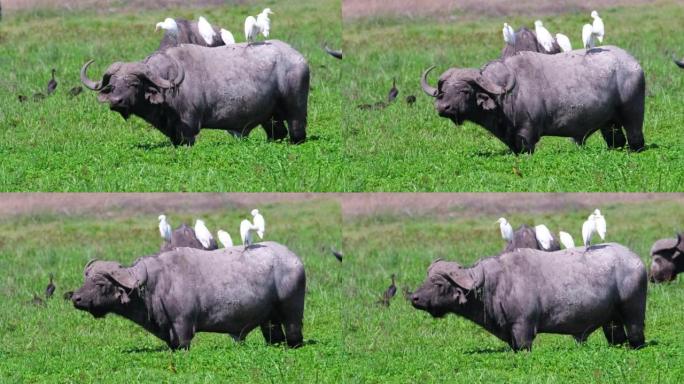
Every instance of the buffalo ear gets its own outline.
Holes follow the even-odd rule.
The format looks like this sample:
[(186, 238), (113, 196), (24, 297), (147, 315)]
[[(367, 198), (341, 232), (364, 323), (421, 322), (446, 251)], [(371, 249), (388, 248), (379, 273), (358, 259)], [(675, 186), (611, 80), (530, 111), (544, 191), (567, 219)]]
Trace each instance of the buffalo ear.
[(484, 110), (492, 110), (496, 108), (496, 105), (494, 101), (489, 95), (489, 94), (482, 92), (477, 92), (476, 95), (476, 102), (478, 106)]
[(164, 98), (162, 94), (158, 88), (154, 87), (148, 87), (145, 92), (145, 99), (147, 100), (152, 104), (160, 104), (164, 102)]
[(130, 290), (134, 289), (138, 286), (138, 282), (128, 270), (123, 268), (118, 268), (106, 273), (105, 276), (120, 286)]
[(468, 273), (461, 271), (451, 271), (453, 272), (444, 273), (440, 274), (446, 279), (453, 285), (465, 289), (467, 292), (475, 288), (475, 282), (472, 277), (470, 277)]

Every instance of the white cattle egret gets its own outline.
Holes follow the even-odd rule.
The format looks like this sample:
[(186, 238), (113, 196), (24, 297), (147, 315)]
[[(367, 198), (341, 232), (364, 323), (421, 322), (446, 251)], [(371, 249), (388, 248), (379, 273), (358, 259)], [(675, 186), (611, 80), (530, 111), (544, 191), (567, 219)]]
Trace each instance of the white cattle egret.
[(602, 20), (599, 16), (597, 12), (595, 10), (591, 12), (591, 16), (593, 19), (592, 29), (592, 33), (596, 36), (597, 40), (602, 43), (603, 42), (604, 32), (604, 24)]
[(559, 33), (558, 33), (554, 36), (556, 36), (556, 41), (560, 47), (563, 52), (567, 52), (572, 51), (572, 48), (571, 43), (569, 39), (566, 35)]
[(171, 227), (167, 221), (166, 216), (163, 214), (158, 216), (159, 224), (159, 229), (161, 237), (168, 241), (170, 240), (172, 235), (172, 231)]
[(261, 240), (263, 238), (265, 230), (265, 221), (263, 217), (259, 212), (258, 209), (254, 209), (250, 212), (253, 217), (253, 222), (254, 224), (257, 228), (257, 234)]
[(582, 227), (582, 231), (583, 243), (586, 248), (590, 245), (592, 236), (596, 229), (595, 221), (593, 220), (593, 216), (591, 216), (583, 223)]
[(240, 228), (240, 233), (243, 245), (247, 248), (248, 246), (252, 244), (253, 234), (257, 232), (258, 227), (250, 222), (250, 221), (245, 219), (241, 221)]
[(259, 32), (259, 28), (257, 24), (256, 19), (252, 16), (248, 16), (245, 21), (244, 31), (245, 33), (245, 37), (248, 43), (254, 42)]
[(258, 26), (262, 35), (266, 38), (268, 38), (270, 31), (270, 21), (269, 14), (273, 14), (270, 8), (265, 8), (261, 13), (257, 15), (256, 20)]
[(219, 230), (217, 233), (217, 236), (224, 248), (228, 248), (233, 246), (233, 242), (231, 237), (229, 233), (223, 230)]
[(225, 45), (235, 44), (235, 41), (234, 37), (231, 32), (227, 30), (222, 28), (221, 30), (220, 28), (220, 34), (221, 38)]
[(515, 43), (515, 35), (514, 31), (512, 27), (506, 23), (504, 23), (503, 31), (503, 36), (505, 43), (512, 45), (516, 44)]
[(512, 226), (509, 224), (505, 218), (501, 217), (496, 221), (500, 226), (501, 235), (503, 239), (509, 242), (513, 240), (514, 235)]
[(560, 241), (563, 246), (567, 249), (573, 248), (575, 247), (574, 240), (570, 234), (566, 232), (560, 230), (559, 235)]
[(550, 33), (543, 25), (542, 21), (536, 19), (535, 24), (535, 31), (539, 44), (549, 53), (553, 48), (554, 39)]
[(605, 240), (606, 230), (606, 222), (599, 209), (595, 209), (594, 213), (593, 214), (595, 224), (596, 232), (598, 233), (602, 240)]
[(203, 221), (199, 219), (197, 219), (194, 227), (195, 235), (200, 242), (204, 248), (209, 248), (213, 239), (211, 233), (205, 225)]
[(210, 23), (201, 15), (198, 20), (197, 26), (200, 34), (206, 43), (208, 45), (212, 45), (214, 40), (216, 33)]
[(547, 250), (551, 248), (551, 243), (553, 240), (551, 233), (545, 225), (542, 224), (535, 226), (535, 235), (538, 241), (544, 250)]
[(156, 24), (155, 31), (156, 32), (160, 29), (164, 30), (169, 34), (175, 37), (178, 33), (178, 27), (176, 21), (172, 18), (166, 18), (163, 22), (159, 22)]
[(595, 37), (592, 31), (592, 25), (588, 24), (583, 25), (582, 34), (582, 38), (583, 44), (585, 49), (590, 49), (594, 47), (595, 45)]

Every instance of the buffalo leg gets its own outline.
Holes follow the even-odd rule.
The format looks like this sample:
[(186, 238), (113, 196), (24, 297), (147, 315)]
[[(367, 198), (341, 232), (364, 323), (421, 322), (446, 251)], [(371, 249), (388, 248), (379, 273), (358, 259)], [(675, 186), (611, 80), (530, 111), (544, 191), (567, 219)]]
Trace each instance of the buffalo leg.
[(276, 344), (284, 342), (286, 338), (283, 332), (282, 325), (279, 321), (271, 320), (260, 325), (261, 330), (264, 337), (267, 343), (272, 344)]
[(262, 125), (264, 129), (269, 140), (281, 140), (287, 137), (288, 131), (284, 121), (282, 120), (270, 120)]
[(526, 350), (531, 350), (533, 340), (535, 336), (535, 332), (529, 325), (520, 323), (515, 323), (511, 329), (511, 337), (510, 344), (511, 348), (515, 351)]
[(606, 338), (609, 344), (614, 345), (620, 345), (626, 343), (627, 337), (625, 333), (624, 326), (620, 320), (614, 319), (609, 322), (603, 326), (603, 331)]
[(169, 330), (169, 339), (167, 340), (167, 344), (172, 350), (183, 349), (189, 349), (194, 334), (192, 326), (188, 325), (185, 321), (180, 321), (172, 324)]
[[(620, 111), (621, 123), (625, 130), (627, 135), (627, 141), (631, 150), (636, 151), (641, 151), (644, 147), (643, 125), (644, 113), (644, 90), (623, 105)], [(642, 83), (642, 88), (644, 87)]]
[(603, 127), (601, 130), (602, 135), (609, 148), (623, 148), (626, 143), (626, 138), (620, 126), (610, 125), (611, 126)]

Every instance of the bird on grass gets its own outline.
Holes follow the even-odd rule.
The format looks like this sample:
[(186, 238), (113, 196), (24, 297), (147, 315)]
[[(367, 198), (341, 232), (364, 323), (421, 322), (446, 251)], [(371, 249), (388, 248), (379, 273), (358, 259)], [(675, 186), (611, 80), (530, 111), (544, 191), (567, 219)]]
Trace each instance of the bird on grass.
[(405, 99), (407, 104), (410, 106), (412, 106), (416, 101), (416, 96), (414, 95), (407, 95)]
[(504, 26), (502, 31), (503, 33), (503, 38), (505, 43), (511, 45), (515, 45), (515, 33), (512, 27), (506, 23), (504, 23)]
[(53, 273), (50, 273), (49, 278), (49, 283), (46, 288), (45, 291), (45, 293), (46, 299), (50, 299), (54, 293), (56, 288), (55, 284), (54, 286), (53, 277), (54, 279)]
[(383, 294), (383, 295), (379, 303), (387, 307), (390, 305), (390, 302), (392, 298), (396, 295), (397, 288), (395, 284), (395, 274), (391, 274), (391, 284)]
[(31, 300), (27, 301), (27, 304), (31, 304), (37, 306), (44, 306), (46, 305), (44, 300), (40, 298), (37, 294), (35, 294), (34, 292), (33, 297)]
[(80, 86), (76, 86), (72, 88), (71, 88), (68, 93), (71, 97), (74, 97), (80, 94), (83, 90), (84, 89)]
[(55, 79), (55, 74), (56, 70), (54, 67), (51, 71), (51, 80), (48, 82), (47, 87), (47, 94), (50, 95), (55, 92), (56, 89), (58, 84), (56, 80)]
[(500, 226), (500, 230), (502, 238), (508, 242), (511, 242), (513, 239), (513, 229), (512, 227), (505, 218), (501, 217), (496, 221)]
[(203, 220), (197, 219), (194, 227), (195, 235), (200, 242), (204, 248), (210, 248), (213, 237), (208, 229), (205, 224)]
[(167, 221), (166, 216), (163, 214), (158, 216), (159, 224), (159, 231), (162, 238), (166, 241), (170, 241), (172, 236), (172, 230), (170, 225)]
[(333, 57), (341, 60), (343, 57), (342, 51), (340, 50), (334, 50), (328, 47), (327, 43), (324, 43), (324, 49), (327, 53)]
[(28, 99), (28, 97), (24, 95), (18, 95), (18, 101), (21, 103), (23, 103), (27, 101)]
[(342, 262), (343, 256), (343, 254), (339, 251), (338, 251), (334, 248), (331, 245), (330, 250), (331, 252), (334, 257), (340, 262)]
[(535, 24), (535, 31), (539, 44), (546, 50), (544, 51), (550, 52), (553, 48), (554, 39), (550, 33), (543, 25), (542, 20), (536, 20), (534, 24)]
[(396, 87), (396, 80), (397, 79), (393, 78), (393, 84), (388, 94), (388, 102), (392, 102), (395, 100), (399, 93), (398, 89)]
[(549, 229), (544, 224), (539, 225), (535, 226), (535, 235), (539, 243), (544, 250), (550, 249), (553, 238)]
[(233, 242), (231, 237), (229, 233), (223, 230), (219, 230), (217, 233), (217, 236), (224, 248), (228, 248), (233, 246)]

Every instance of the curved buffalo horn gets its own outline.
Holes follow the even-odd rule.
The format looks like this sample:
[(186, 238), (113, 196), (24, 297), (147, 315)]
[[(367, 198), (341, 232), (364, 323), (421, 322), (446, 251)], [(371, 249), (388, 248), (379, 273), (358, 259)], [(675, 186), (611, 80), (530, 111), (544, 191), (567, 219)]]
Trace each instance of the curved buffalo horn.
[(421, 87), (426, 94), (432, 97), (436, 97), (439, 91), (435, 88), (430, 86), (427, 81), (427, 76), (430, 71), (436, 67), (432, 66), (430, 67), (424, 71), (421, 77)]
[(510, 91), (514, 86), (516, 82), (515, 76), (511, 75), (509, 70), (508, 80), (505, 86), (500, 86), (488, 79), (481, 73), (475, 80), (477, 84), (487, 92), (493, 94), (504, 94)]
[(174, 88), (179, 86), (183, 82), (185, 74), (184, 69), (178, 60), (170, 56), (167, 56), (174, 64), (177, 73), (175, 78), (173, 80), (169, 80), (165, 79), (158, 75), (151, 72), (145, 64), (145, 70), (143, 74), (153, 83), (157, 86), (161, 88)]
[(88, 78), (87, 73), (87, 67), (95, 61), (91, 59), (82, 66), (80, 73), (80, 77), (81, 81), (87, 88), (91, 90), (98, 91), (101, 89), (101, 84), (100, 82), (96, 82)]

